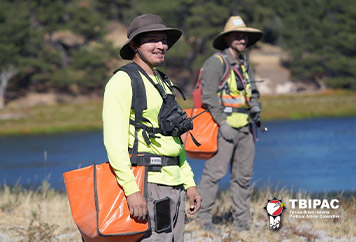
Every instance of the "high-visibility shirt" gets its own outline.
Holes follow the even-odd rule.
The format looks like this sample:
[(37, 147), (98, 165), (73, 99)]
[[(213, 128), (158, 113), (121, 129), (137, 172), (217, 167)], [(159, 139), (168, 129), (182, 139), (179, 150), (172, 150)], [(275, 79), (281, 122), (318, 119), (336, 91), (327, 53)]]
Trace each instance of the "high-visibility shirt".
[[(221, 105), (221, 101), (219, 95), (219, 85), (225, 71), (225, 68), (221, 59), (215, 54), (206, 60), (203, 66), (202, 81), (202, 103), (203, 103), (211, 107), (210, 111), (215, 121), (219, 124), (226, 120), (231, 127), (239, 128), (245, 126), (248, 122), (248, 118), (246, 114), (240, 113), (235, 113), (229, 116), (224, 111), (224, 106)], [(254, 81), (254, 77), (252, 67), (248, 67), (246, 70), (250, 85), (250, 87), (247, 87), (248, 93), (246, 93), (246, 99), (250, 101), (251, 106), (260, 104), (258, 100), (260, 96), (259, 92)], [(240, 104), (240, 108), (246, 106), (246, 100), (243, 99), (244, 94), (237, 90), (237, 86), (234, 72), (231, 71), (228, 81), (231, 92), (230, 94), (241, 96), (242, 99), (230, 100), (230, 102), (236, 101), (236, 105)], [(228, 48), (222, 51), (227, 56), (227, 60), (230, 66), (236, 65), (247, 62), (247, 67), (249, 63), (242, 54), (239, 57), (238, 63), (233, 57)]]
[[(104, 96), (103, 111), (102, 115), (103, 119), (104, 144), (106, 148), (109, 161), (115, 172), (118, 182), (123, 188), (126, 196), (139, 191), (135, 178), (130, 168), (131, 166), (128, 149), (133, 147), (135, 129), (133, 125), (129, 124), (130, 118), (134, 120), (134, 112), (131, 108), (132, 93), (131, 80), (127, 73), (123, 71), (119, 71), (110, 79), (106, 86)], [(187, 161), (184, 149), (179, 138), (170, 136), (164, 136), (160, 134), (155, 134), (160, 137), (151, 139), (151, 144), (147, 145), (142, 135), (142, 130), (138, 130), (138, 152), (146, 152), (162, 156), (180, 156), (180, 166), (165, 166), (159, 171), (148, 172), (148, 182), (172, 186), (183, 184), (185, 189), (195, 185), (191, 168)], [(149, 81), (145, 76), (141, 74), (146, 89), (147, 105), (147, 109), (143, 111), (143, 117), (149, 120), (154, 127), (158, 128), (158, 116), (162, 103), (162, 98), (157, 90)], [(150, 76), (155, 83), (158, 83), (154, 76)], [(165, 92), (170, 93), (169, 88), (165, 86)]]
[[(247, 125), (249, 121), (248, 119), (248, 115), (249, 114), (235, 111), (228, 112), (229, 108), (233, 109), (234, 108), (247, 109), (251, 108), (249, 104), (251, 96), (251, 87), (248, 75), (245, 67), (241, 63), (241, 68), (239, 68), (240, 74), (239, 76), (231, 67), (231, 71), (228, 80), (227, 79), (229, 93), (226, 93), (226, 90), (221, 90), (223, 91), (217, 93), (220, 101), (220, 104), (224, 106), (225, 114), (227, 114), (226, 121), (231, 127), (239, 128)], [(237, 86), (237, 82), (236, 78), (240, 79), (244, 88), (243, 90), (238, 90)]]

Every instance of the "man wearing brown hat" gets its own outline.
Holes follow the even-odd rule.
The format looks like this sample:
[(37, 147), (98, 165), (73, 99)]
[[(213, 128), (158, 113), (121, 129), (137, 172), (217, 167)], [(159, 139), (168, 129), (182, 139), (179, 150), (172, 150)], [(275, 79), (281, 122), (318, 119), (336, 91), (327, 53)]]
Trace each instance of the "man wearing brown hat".
[[(166, 27), (159, 16), (151, 14), (147, 14), (136, 17), (130, 24), (127, 34), (128, 39), (120, 51), (120, 56), (126, 60), (132, 60), (132, 63), (119, 68), (107, 84), (105, 89), (103, 109), (104, 141), (110, 163), (116, 174), (118, 183), (123, 187), (127, 200), (131, 216), (138, 222), (143, 222), (149, 219), (152, 229), (144, 236), (143, 241), (184, 241), (185, 201), (185, 194), (188, 198), (190, 206), (188, 210), (189, 215), (199, 211), (201, 199), (194, 182), (193, 173), (186, 159), (184, 150), (179, 139), (181, 128), (179, 123), (173, 123), (173, 131), (165, 127), (160, 120), (167, 121), (169, 117), (162, 117), (166, 113), (161, 111), (170, 103), (169, 108), (180, 110), (175, 101), (174, 92), (170, 80), (155, 68), (164, 62), (166, 53), (180, 37), (182, 33), (179, 29)], [(130, 167), (139, 164), (147, 166), (148, 171), (147, 180), (147, 197), (142, 196)], [(180, 119), (183, 123), (187, 121), (184, 117), (175, 116), (174, 120)], [(163, 206), (160, 211), (159, 206)]]
[[(255, 150), (254, 139), (249, 126), (249, 122), (259, 122), (261, 106), (258, 100), (260, 96), (254, 81), (253, 72), (245, 53), (246, 49), (262, 38), (263, 34), (260, 30), (247, 27), (240, 16), (233, 16), (228, 19), (223, 32), (217, 35), (213, 42), (213, 47), (220, 50), (205, 61), (203, 66), (202, 83), (202, 101), (203, 105), (211, 107), (210, 111), (214, 119), (219, 124), (218, 150), (216, 154), (206, 162), (198, 190), (202, 197), (201, 208), (197, 214), (197, 220), (206, 231), (217, 231), (212, 219), (211, 211), (214, 205), (218, 189), (218, 181), (224, 177), (229, 167), (231, 167), (230, 187), (234, 210), (233, 215), (234, 220), (233, 225), (236, 230), (241, 231), (250, 229), (250, 182), (252, 174)], [(221, 84), (225, 70), (231, 71), (225, 85)]]

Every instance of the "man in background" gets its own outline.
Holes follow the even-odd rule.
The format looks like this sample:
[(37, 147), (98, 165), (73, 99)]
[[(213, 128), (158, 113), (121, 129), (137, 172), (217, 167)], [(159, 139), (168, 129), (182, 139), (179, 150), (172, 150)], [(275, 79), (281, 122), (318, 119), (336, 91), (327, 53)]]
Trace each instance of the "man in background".
[[(233, 225), (237, 231), (249, 230), (251, 218), (250, 213), (250, 182), (252, 175), (255, 151), (254, 137), (251, 131), (250, 122), (258, 123), (260, 119), (261, 106), (259, 102), (260, 94), (255, 84), (253, 72), (245, 53), (246, 49), (262, 38), (263, 34), (260, 30), (247, 27), (240, 16), (232, 16), (228, 20), (223, 31), (214, 38), (213, 45), (219, 51), (206, 60), (203, 66), (202, 83), (202, 102), (204, 106), (209, 107), (213, 118), (219, 126), (218, 145), (218, 152), (206, 162), (198, 190), (202, 197), (201, 209), (197, 214), (197, 220), (204, 230), (216, 232), (216, 228), (212, 221), (211, 211), (214, 205), (218, 189), (218, 181), (224, 177), (230, 165), (231, 167), (231, 175), (230, 186), (234, 211), (233, 216), (234, 220)], [(221, 81), (226, 70), (230, 72), (225, 84), (221, 88)]]

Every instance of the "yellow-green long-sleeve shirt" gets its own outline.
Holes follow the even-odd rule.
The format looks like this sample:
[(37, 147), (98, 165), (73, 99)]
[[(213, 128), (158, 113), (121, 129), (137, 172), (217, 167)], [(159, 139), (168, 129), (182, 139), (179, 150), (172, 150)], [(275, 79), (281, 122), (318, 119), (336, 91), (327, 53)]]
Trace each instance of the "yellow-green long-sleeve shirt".
[[(134, 110), (131, 110), (132, 91), (131, 80), (126, 72), (119, 71), (110, 79), (105, 88), (103, 108), (104, 144), (107, 151), (109, 161), (115, 172), (118, 182), (123, 188), (126, 196), (127, 196), (139, 191), (135, 178), (130, 168), (131, 166), (128, 149), (133, 147), (135, 130), (133, 126), (129, 124), (130, 118), (134, 120)], [(180, 142), (179, 138), (157, 134), (160, 138), (151, 139), (151, 145), (146, 144), (142, 135), (142, 129), (138, 133), (138, 152), (147, 152), (158, 155), (167, 156), (180, 156), (180, 162), (179, 166), (164, 166), (160, 172), (148, 172), (148, 182), (173, 186), (184, 184), (185, 189), (195, 185), (191, 168), (186, 159), (185, 151)], [(158, 122), (157, 118), (162, 104), (162, 98), (156, 89), (145, 76), (141, 74), (146, 89), (147, 105), (147, 109), (143, 111), (143, 116), (152, 122), (154, 127), (158, 127)], [(153, 81), (157, 83), (155, 76), (150, 76)], [(168, 94), (169, 90), (166, 85), (165, 89)]]

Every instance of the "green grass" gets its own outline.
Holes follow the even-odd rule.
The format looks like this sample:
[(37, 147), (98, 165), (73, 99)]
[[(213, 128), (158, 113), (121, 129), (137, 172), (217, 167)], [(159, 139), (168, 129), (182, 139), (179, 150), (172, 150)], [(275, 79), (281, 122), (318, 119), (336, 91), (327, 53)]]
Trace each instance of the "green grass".
[[(61, 104), (45, 106), (30, 107), (17, 107), (7, 108), (0, 110), (0, 135), (14, 135), (29, 134), (54, 133), (77, 130), (98, 130), (102, 129), (102, 120), (101, 116), (102, 110), (102, 101), (90, 101), (90, 102), (74, 104)], [(263, 109), (262, 114), (262, 120), (299, 119), (326, 117), (356, 116), (356, 93), (344, 91), (328, 91), (323, 93), (311, 94), (285, 95), (273, 96), (262, 96), (261, 100)], [(185, 101), (179, 99), (178, 101), (183, 108), (192, 108), (192, 99)]]
[(262, 119), (267, 120), (290, 119), (302, 119), (326, 117), (333, 117), (356, 116), (356, 92), (336, 91), (328, 91), (328, 92), (313, 94), (288, 95), (274, 96), (266, 96), (261, 98), (262, 106)]
[(18, 115), (19, 118), (4, 120), (0, 120), (0, 134), (4, 135), (7, 134), (27, 134), (50, 133), (55, 133), (73, 130), (85, 130), (102, 129), (102, 123), (101, 116), (102, 102), (95, 101), (78, 104), (62, 104), (46, 106), (39, 106), (30, 108), (26, 107), (27, 108), (22, 107), (0, 110), (0, 118), (1, 114)]

